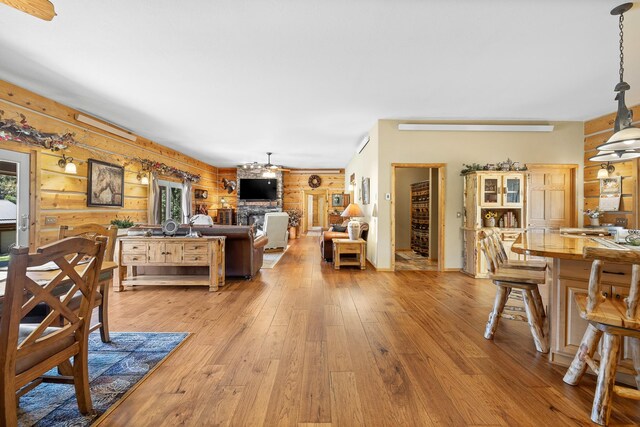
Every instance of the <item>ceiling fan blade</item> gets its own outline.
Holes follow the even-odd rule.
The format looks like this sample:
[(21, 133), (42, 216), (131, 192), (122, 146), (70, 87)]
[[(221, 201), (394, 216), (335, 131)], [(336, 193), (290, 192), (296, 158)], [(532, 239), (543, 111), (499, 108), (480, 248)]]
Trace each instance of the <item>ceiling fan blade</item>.
[(47, 0), (0, 0), (2, 3), (31, 15), (50, 22), (56, 15), (53, 4)]

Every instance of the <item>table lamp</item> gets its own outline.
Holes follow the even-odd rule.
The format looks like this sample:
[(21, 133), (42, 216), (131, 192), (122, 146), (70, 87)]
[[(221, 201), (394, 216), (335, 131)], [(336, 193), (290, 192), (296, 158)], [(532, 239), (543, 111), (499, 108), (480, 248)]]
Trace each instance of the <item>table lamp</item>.
[(358, 205), (354, 203), (350, 203), (342, 213), (340, 217), (350, 218), (347, 228), (350, 240), (358, 240), (360, 236), (360, 230), (361, 226), (359, 221), (352, 218), (357, 217), (363, 217), (364, 215), (363, 211)]

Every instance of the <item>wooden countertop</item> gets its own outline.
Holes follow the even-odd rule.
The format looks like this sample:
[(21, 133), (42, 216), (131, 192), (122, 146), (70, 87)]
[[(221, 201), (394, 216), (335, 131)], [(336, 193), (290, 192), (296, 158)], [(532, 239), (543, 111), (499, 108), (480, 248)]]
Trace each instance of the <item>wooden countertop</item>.
[[(543, 231), (526, 231), (519, 236), (512, 246), (512, 251), (521, 254), (555, 258), (579, 260), (583, 259), (583, 248), (588, 247), (608, 248), (589, 236), (560, 234), (559, 232)], [(625, 248), (621, 247), (622, 251)]]

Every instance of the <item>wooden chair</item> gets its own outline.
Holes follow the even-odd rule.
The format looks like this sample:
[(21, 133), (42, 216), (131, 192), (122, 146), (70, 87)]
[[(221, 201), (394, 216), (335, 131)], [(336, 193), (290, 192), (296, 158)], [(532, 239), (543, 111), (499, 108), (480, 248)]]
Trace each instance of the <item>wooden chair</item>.
[[(113, 261), (117, 236), (118, 228), (112, 225), (108, 227), (104, 227), (98, 224), (86, 224), (71, 228), (68, 226), (60, 226), (58, 239), (62, 240), (68, 237), (77, 236), (94, 239), (98, 236), (105, 236), (107, 240), (104, 258), (105, 261)], [(98, 323), (91, 327), (90, 332), (99, 329), (102, 341), (106, 343), (110, 342), (108, 314), (108, 299), (111, 280), (99, 281), (99, 287), (94, 305), (98, 310)], [(72, 310), (78, 310), (80, 303), (80, 295), (76, 295), (69, 305)]]
[[(545, 270), (541, 270), (518, 268), (508, 268), (502, 267), (499, 255), (500, 250), (491, 234), (491, 230), (482, 230), (480, 234), (481, 249), (487, 262), (491, 280), (496, 286), (496, 295), (492, 311), (489, 316), (484, 335), (486, 339), (493, 339), (499, 323), (500, 318), (515, 320), (527, 321), (531, 331), (537, 351), (543, 353), (548, 353), (549, 349), (548, 338), (545, 332), (544, 318), (546, 317), (542, 300), (538, 287), (539, 284), (544, 284), (546, 279)], [(522, 300), (524, 304), (525, 317), (520, 314), (504, 313), (507, 301), (512, 295), (514, 289), (521, 291)]]
[[(578, 351), (564, 377), (564, 382), (571, 385), (577, 385), (589, 366), (598, 376), (590, 420), (601, 425), (607, 425), (612, 407), (612, 398), (614, 393), (622, 397), (640, 400), (640, 390), (615, 385), (616, 370), (620, 353), (621, 340), (625, 337), (629, 337), (638, 388), (640, 388), (640, 311), (638, 307), (640, 291), (640, 252), (588, 247), (584, 251), (584, 259), (593, 260), (590, 276), (588, 294), (576, 294), (575, 298), (581, 317), (589, 322)], [(632, 264), (632, 273), (629, 296), (624, 301), (603, 295), (600, 282), (604, 262)], [(601, 359), (599, 363), (592, 358), (594, 354), (602, 338)]]
[[(75, 236), (40, 248), (34, 253), (28, 253), (28, 248), (15, 248), (11, 250), (0, 320), (0, 386), (2, 393), (0, 405), (0, 426), (17, 426), (17, 402), (19, 397), (44, 381), (74, 383), (79, 410), (84, 414), (92, 412), (87, 365), (87, 352), (90, 317), (106, 243), (101, 237), (94, 241)], [(42, 272), (28, 272), (28, 268), (42, 265), (53, 261), (61, 270), (50, 280), (36, 282), (28, 275), (36, 275)], [(20, 324), (22, 320), (36, 304), (46, 303), (52, 311), (38, 324)], [(83, 295), (78, 313), (68, 308), (69, 303), (78, 290)], [(63, 367), (68, 376), (47, 377), (42, 375), (54, 367)], [(59, 327), (55, 326), (62, 315), (66, 323)], [(86, 265), (78, 263), (88, 257)], [(73, 366), (68, 360), (73, 356)]]
[(522, 269), (538, 271), (544, 271), (547, 269), (547, 265), (546, 261), (522, 260), (510, 260), (500, 237), (500, 232), (498, 228), (492, 228), (488, 230), (484, 230), (485, 235), (492, 240), (492, 243), (496, 253), (496, 258), (500, 268), (505, 268)]

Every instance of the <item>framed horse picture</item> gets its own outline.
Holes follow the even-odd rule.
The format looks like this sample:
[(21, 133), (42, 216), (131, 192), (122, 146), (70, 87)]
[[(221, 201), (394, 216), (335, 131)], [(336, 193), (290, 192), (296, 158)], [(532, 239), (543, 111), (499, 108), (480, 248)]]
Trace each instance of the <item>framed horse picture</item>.
[(120, 166), (92, 159), (88, 159), (88, 178), (87, 201), (87, 206), (92, 207), (123, 207), (124, 201), (124, 168)]

